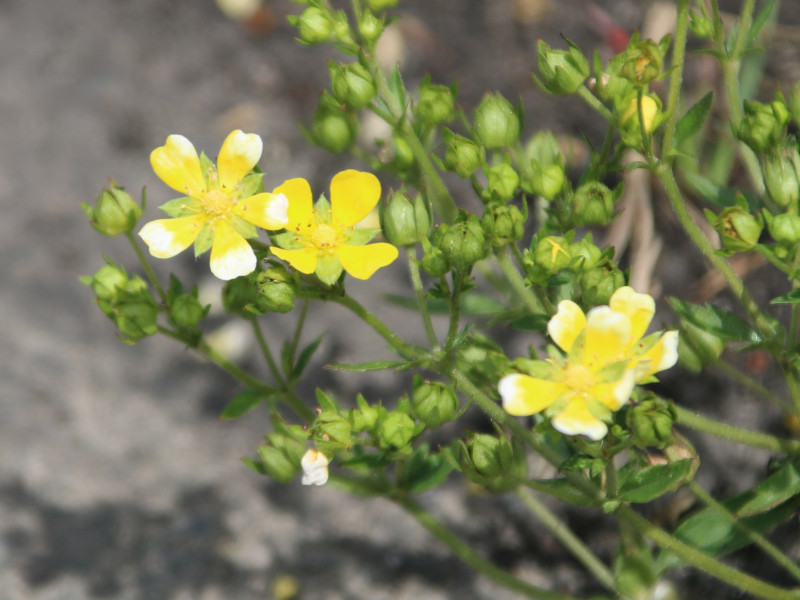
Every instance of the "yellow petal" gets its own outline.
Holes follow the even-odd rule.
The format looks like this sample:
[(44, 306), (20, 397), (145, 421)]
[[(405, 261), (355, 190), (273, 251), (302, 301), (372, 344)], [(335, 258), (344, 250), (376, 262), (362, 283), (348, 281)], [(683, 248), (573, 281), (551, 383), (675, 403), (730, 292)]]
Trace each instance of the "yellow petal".
[(281, 194), (260, 193), (237, 202), (233, 209), (233, 213), (258, 227), (268, 230), (277, 230), (286, 227), (288, 223), (288, 201), (285, 195)]
[(636, 373), (635, 369), (628, 369), (620, 379), (614, 382), (605, 384), (597, 384), (590, 390), (589, 395), (593, 397), (603, 405), (613, 411), (618, 410), (628, 402), (632, 393), (636, 380)]
[(380, 182), (373, 174), (354, 170), (347, 170), (339, 173), (333, 177), (330, 188), (331, 195), (330, 199), (333, 223), (346, 227), (354, 226), (368, 216), (380, 199), (381, 189)]
[(637, 366), (636, 373), (636, 380), (641, 381), (660, 371), (670, 368), (678, 361), (678, 331), (667, 331), (661, 337), (649, 350), (642, 355)]
[(256, 258), (252, 249), (245, 239), (238, 233), (225, 221), (219, 221), (215, 227), (210, 259), (210, 265), (212, 273), (221, 280), (230, 280), (250, 273), (256, 269)]
[(551, 422), (554, 428), (567, 435), (584, 435), (595, 441), (602, 439), (606, 434), (608, 430), (606, 424), (602, 421), (594, 416), (588, 409), (586, 401), (580, 395), (575, 395), (567, 404), (563, 411), (553, 417)]
[(355, 278), (364, 280), (369, 278), (376, 270), (389, 264), (397, 258), (398, 254), (397, 248), (387, 243), (376, 243), (363, 246), (357, 246), (341, 245), (336, 247), (336, 255), (345, 270)]
[(236, 185), (256, 164), (261, 156), (263, 146), (261, 138), (256, 134), (246, 134), (240, 130), (235, 130), (229, 134), (223, 143), (217, 161), (218, 174), (221, 185), (229, 189)]
[(655, 312), (655, 303), (653, 298), (646, 294), (639, 294), (630, 287), (626, 286), (617, 289), (612, 296), (609, 302), (609, 306), (614, 310), (626, 314), (630, 320), (631, 324), (631, 337), (632, 343), (635, 343), (644, 336)]
[(193, 243), (197, 236), (203, 224), (207, 218), (205, 214), (199, 214), (186, 217), (156, 220), (148, 223), (139, 231), (139, 235), (148, 246), (150, 254), (158, 258), (169, 258), (175, 256)]
[(314, 273), (316, 268), (318, 253), (317, 248), (311, 247), (295, 250), (287, 250), (272, 246), (270, 250), (274, 255), (290, 264), (293, 268), (302, 273), (309, 274)]
[(295, 178), (286, 181), (278, 187), (273, 190), (273, 195), (278, 196), (284, 195), (288, 202), (287, 214), (288, 220), (287, 230), (305, 234), (308, 226), (314, 221), (312, 193), (309, 183), (305, 179), (299, 178)]
[(150, 156), (151, 165), (156, 175), (170, 187), (190, 197), (199, 197), (206, 189), (206, 184), (196, 150), (190, 141), (182, 135), (170, 135), (167, 139), (165, 145), (153, 150)]
[(566, 390), (566, 386), (560, 383), (544, 380), (521, 374), (511, 374), (503, 377), (498, 384), (498, 390), (501, 396), (504, 410), (513, 416), (527, 416), (538, 413), (549, 406)]
[(584, 344), (583, 364), (600, 367), (625, 358), (625, 354), (629, 347), (631, 336), (631, 322), (626, 314), (615, 311), (608, 306), (599, 306), (590, 310), (587, 316), (586, 330)]
[(575, 341), (585, 328), (586, 322), (585, 316), (581, 308), (575, 303), (569, 300), (564, 300), (559, 303), (557, 312), (550, 320), (548, 324), (548, 332), (557, 345), (568, 354), (571, 349)]

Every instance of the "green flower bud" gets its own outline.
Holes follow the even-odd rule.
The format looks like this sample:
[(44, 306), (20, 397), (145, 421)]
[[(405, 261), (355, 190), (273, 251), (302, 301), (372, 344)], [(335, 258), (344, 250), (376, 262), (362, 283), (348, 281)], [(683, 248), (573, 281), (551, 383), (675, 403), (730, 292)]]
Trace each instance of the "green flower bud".
[(693, 34), (699, 38), (705, 39), (709, 39), (712, 37), (714, 29), (710, 19), (707, 14), (703, 14), (693, 11), (690, 14), (689, 27)]
[(311, 437), (314, 441), (317, 449), (327, 456), (334, 456), (338, 451), (350, 449), (352, 443), (352, 424), (349, 419), (333, 411), (322, 411), (317, 417), (311, 428)]
[(681, 324), (678, 349), (679, 359), (683, 365), (695, 372), (699, 372), (704, 366), (716, 363), (726, 346), (726, 342), (717, 336), (696, 326), (688, 321), (683, 320)]
[(494, 386), (498, 380), (510, 371), (510, 362), (500, 346), (493, 340), (487, 336), (473, 331), (461, 346), (456, 357), (456, 367), (476, 385), (481, 386)]
[[(433, 277), (440, 277), (444, 275), (451, 269), (447, 259), (442, 251), (437, 247), (432, 245), (427, 239), (422, 239), (425, 254), (421, 262), (421, 266), (424, 271)], [(438, 227), (433, 236), (438, 236)]]
[(376, 17), (371, 11), (364, 11), (359, 22), (359, 31), (362, 37), (367, 44), (373, 44), (379, 39), (383, 32), (385, 24), (383, 18)]
[(492, 492), (503, 492), (515, 488), (518, 484), (516, 480), (525, 477), (527, 472), (527, 466), (524, 452), (520, 446), (511, 442), (498, 428), (498, 435), (482, 434), (473, 434), (465, 442), (459, 442), (460, 456), (460, 467), (468, 479), (483, 486)]
[(332, 28), (334, 40), (346, 48), (357, 48), (358, 46), (353, 36), (348, 19), (347, 14), (342, 10), (336, 12), (333, 21)]
[(434, 85), (430, 84), (430, 79), (426, 77), (420, 85), (419, 96), (419, 100), (413, 109), (416, 116), (427, 123), (436, 125), (448, 122), (453, 120), (455, 116), (455, 93), (453, 89), (443, 85)]
[(538, 53), (538, 67), (542, 81), (540, 83), (545, 90), (552, 94), (571, 94), (577, 91), (589, 75), (590, 71), (588, 61), (576, 45), (566, 39), (570, 50), (554, 50), (541, 39), (537, 47)]
[(487, 171), (487, 190), (490, 195), (489, 197), (504, 201), (507, 201), (514, 197), (520, 184), (520, 178), (516, 171), (508, 164), (504, 162), (493, 166)]
[(97, 199), (96, 206), (92, 207), (86, 203), (80, 203), (94, 229), (104, 235), (111, 237), (132, 231), (142, 214), (142, 209), (124, 189), (111, 178), (109, 187), (103, 189)]
[(381, 448), (402, 450), (408, 446), (416, 431), (416, 426), (413, 420), (407, 414), (397, 411), (388, 413), (386, 417), (382, 419), (378, 426), (378, 434)]
[(256, 272), (227, 281), (222, 291), (222, 301), (224, 309), (229, 313), (235, 315), (248, 319), (252, 318), (256, 314), (264, 314), (257, 311), (259, 298), (258, 284), (256, 280), (257, 273)]
[(442, 252), (451, 268), (461, 271), (466, 270), (479, 261), (487, 257), (489, 252), (489, 247), (480, 221), (477, 216), (461, 212), (452, 225), (441, 224), (434, 234), (432, 241)]
[(596, 267), (581, 273), (578, 280), (582, 290), (582, 303), (588, 307), (608, 304), (611, 297), (618, 288), (625, 285), (625, 278), (622, 272), (616, 267), (610, 264), (607, 264), (601, 267)]
[(800, 157), (796, 149), (791, 149), (788, 156), (771, 153), (762, 161), (762, 172), (767, 191), (774, 202), (782, 208), (796, 207), (800, 196), (800, 183), (798, 179), (797, 167), (800, 163)]
[(280, 430), (267, 435), (268, 444), (259, 446), (257, 450), (262, 462), (265, 472), (272, 478), (281, 483), (287, 483), (292, 479), (302, 470), (301, 461), (306, 451), (306, 444), (303, 440), (303, 436), (299, 434), (292, 435), (291, 428), (279, 427)]
[(444, 163), (447, 170), (455, 172), (459, 176), (463, 178), (468, 178), (485, 162), (485, 152), (484, 148), (466, 137), (456, 134), (445, 128), (442, 132), (447, 146), (445, 154)]
[(632, 40), (628, 47), (623, 54), (622, 64), (619, 75), (629, 81), (636, 86), (644, 86), (661, 78), (665, 55), (671, 38), (667, 35), (658, 43), (650, 39)]
[(570, 265), (572, 258), (570, 251), (570, 241), (561, 236), (550, 236), (538, 239), (533, 255), (534, 265), (544, 270), (549, 274), (554, 274)]
[(394, 152), (393, 163), (399, 170), (404, 171), (408, 169), (414, 165), (416, 160), (409, 144), (404, 138), (398, 135), (393, 135), (392, 140), (392, 144)]
[(339, 153), (350, 147), (356, 139), (358, 124), (356, 115), (339, 104), (328, 92), (324, 91), (313, 119), (309, 135), (310, 141), (333, 153)]
[(598, 181), (590, 181), (580, 186), (575, 192), (570, 202), (570, 210), (567, 218), (570, 227), (579, 227), (591, 225), (607, 225), (613, 220), (614, 206), (619, 194)]
[(412, 202), (403, 190), (390, 194), (381, 211), (381, 225), (384, 236), (388, 242), (396, 246), (405, 246), (417, 243), (429, 235), (432, 217), (428, 204), (419, 193)]
[(353, 433), (370, 432), (374, 431), (377, 424), (381, 409), (377, 406), (370, 406), (360, 394), (357, 398), (358, 408), (351, 410), (350, 417), (352, 424), (352, 429)]
[(783, 100), (780, 96), (767, 105), (756, 101), (744, 101), (744, 108), (745, 115), (736, 134), (736, 136), (758, 154), (762, 154), (773, 148), (778, 147), (783, 139), (789, 118), (789, 112)]
[(603, 253), (601, 249), (594, 243), (590, 232), (579, 241), (572, 244), (568, 250), (573, 259), (577, 259), (574, 264), (583, 271), (588, 271), (595, 267), (601, 261)]
[(248, 311), (255, 314), (262, 314), (269, 312), (287, 313), (293, 309), (296, 293), (294, 282), (288, 271), (283, 266), (272, 266), (264, 271), (255, 273), (255, 281), (258, 293), (256, 303), (245, 305)]
[(500, 247), (513, 242), (520, 240), (524, 233), (524, 217), (517, 207), (512, 205), (506, 205), (495, 202), (491, 202), (484, 210), (482, 218), (482, 224), (487, 236), (492, 244), (496, 247)]
[(518, 140), (521, 129), (521, 120), (517, 110), (515, 110), (511, 103), (498, 93), (485, 95), (475, 110), (474, 125), (478, 138), (486, 149), (499, 149), (511, 146)]
[(359, 63), (353, 63), (341, 65), (331, 60), (328, 64), (332, 85), (332, 91), (335, 98), (341, 103), (354, 110), (360, 110), (367, 106), (377, 92), (372, 76), (366, 68)]
[(706, 217), (720, 236), (722, 247), (730, 254), (750, 250), (757, 244), (763, 227), (762, 218), (756, 218), (743, 208), (739, 206), (725, 208), (718, 216), (706, 209)]
[(784, 213), (768, 219), (768, 227), (770, 234), (777, 243), (788, 246), (792, 246), (800, 242), (800, 216), (793, 213)]
[(159, 310), (158, 303), (147, 293), (140, 293), (115, 303), (113, 319), (123, 337), (123, 341), (127, 343), (134, 343), (157, 332), (157, 317)]
[(204, 306), (199, 302), (196, 287), (193, 292), (179, 295), (172, 300), (168, 316), (169, 322), (179, 329), (194, 329), (197, 325), (208, 313), (210, 309), (210, 305)]
[(458, 415), (459, 403), (456, 392), (449, 386), (440, 382), (427, 382), (418, 376), (414, 376), (411, 406), (414, 417), (421, 421), (429, 428), (436, 428), (443, 424), (452, 420)]
[(379, 11), (394, 7), (398, 4), (398, 0), (366, 0), (366, 3), (369, 8), (374, 11)]
[(301, 41), (307, 44), (315, 44), (325, 42), (329, 40), (331, 36), (333, 25), (332, 19), (330, 13), (323, 9), (316, 7), (308, 7), (299, 17), (294, 16), (289, 17), (289, 22), (298, 29), (298, 34)]
[(663, 448), (675, 442), (672, 433), (673, 425), (676, 419), (676, 413), (673, 404), (653, 398), (649, 398), (629, 408), (626, 416), (628, 426), (632, 431), (637, 442), (644, 447), (650, 447)]
[(558, 196), (567, 180), (565, 171), (562, 165), (558, 164), (542, 164), (535, 160), (531, 160), (531, 173), (522, 181), (522, 187), (526, 192), (540, 196), (548, 200), (552, 200)]
[(95, 295), (98, 301), (113, 302), (118, 298), (121, 292), (127, 290), (129, 285), (129, 279), (124, 269), (110, 264), (103, 267), (93, 276), (82, 277), (81, 282), (90, 287)]

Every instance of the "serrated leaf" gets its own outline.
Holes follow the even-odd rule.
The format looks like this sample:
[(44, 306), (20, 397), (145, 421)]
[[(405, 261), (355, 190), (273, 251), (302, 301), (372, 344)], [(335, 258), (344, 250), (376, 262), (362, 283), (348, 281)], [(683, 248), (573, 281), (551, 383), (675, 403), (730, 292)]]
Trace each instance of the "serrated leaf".
[(677, 125), (675, 135), (675, 145), (678, 146), (683, 142), (691, 137), (700, 130), (708, 115), (712, 104), (713, 96), (713, 92), (709, 91), (683, 115)]
[[(725, 500), (722, 504), (747, 528), (758, 533), (764, 533), (770, 530), (789, 517), (800, 507), (800, 473), (798, 473), (798, 460), (786, 464), (752, 489)], [(723, 556), (751, 543), (750, 537), (725, 515), (718, 512), (709, 506), (699, 511), (681, 523), (674, 534), (680, 540), (712, 556)], [(659, 573), (684, 564), (680, 558), (670, 552), (664, 551), (657, 557), (656, 566)]]
[(639, 503), (649, 502), (661, 496), (672, 489), (675, 485), (684, 480), (691, 470), (693, 459), (685, 459), (666, 464), (645, 467), (635, 472), (622, 483), (619, 491), (621, 499), (628, 502)]
[(761, 337), (744, 319), (725, 309), (709, 304), (702, 306), (692, 304), (671, 296), (669, 301), (674, 310), (683, 318), (703, 330), (724, 340), (754, 343), (761, 342)]
[(236, 395), (227, 405), (219, 417), (222, 421), (234, 419), (240, 417), (268, 399), (268, 395), (261, 391), (255, 390), (246, 390)]

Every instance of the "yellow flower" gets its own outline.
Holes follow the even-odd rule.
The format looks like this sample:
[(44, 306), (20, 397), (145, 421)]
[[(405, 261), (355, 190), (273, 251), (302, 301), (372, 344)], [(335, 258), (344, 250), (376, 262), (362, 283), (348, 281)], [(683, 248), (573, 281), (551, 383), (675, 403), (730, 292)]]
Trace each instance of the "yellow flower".
[(159, 258), (169, 258), (176, 255), (194, 243), (195, 257), (211, 248), (210, 264), (212, 273), (220, 279), (229, 280), (252, 272), (257, 264), (255, 254), (246, 239), (256, 237), (258, 227), (270, 230), (282, 229), (288, 223), (287, 212), (288, 200), (277, 194), (257, 193), (261, 186), (261, 174), (251, 172), (262, 154), (262, 141), (258, 135), (235, 130), (228, 135), (221, 148), (216, 167), (203, 153), (199, 157), (191, 141), (180, 135), (169, 135), (165, 145), (155, 149), (150, 157), (152, 167), (162, 181), (185, 196), (168, 202), (159, 208), (174, 218), (151, 221), (144, 226), (139, 233), (148, 246), (151, 254)]
[(635, 384), (651, 381), (655, 373), (673, 366), (677, 360), (677, 331), (653, 334), (643, 339), (655, 311), (655, 304), (652, 296), (636, 293), (631, 287), (621, 287), (613, 294), (608, 305), (595, 307), (585, 314), (577, 304), (568, 300), (559, 303), (558, 310), (548, 323), (548, 333), (566, 356), (555, 355), (547, 361), (529, 361), (526, 366), (532, 375), (515, 373), (503, 377), (498, 385), (504, 409), (513, 416), (526, 416), (545, 411), (555, 429), (567, 435), (584, 435), (594, 440), (602, 439), (607, 433), (607, 422), (611, 420), (611, 414), (627, 403)]
[(314, 485), (319, 486), (324, 485), (327, 481), (329, 476), (328, 469), (329, 460), (323, 453), (315, 449), (308, 449), (301, 460), (301, 465), (303, 470), (302, 485)]
[(299, 178), (289, 180), (274, 190), (274, 194), (285, 196), (289, 201), (287, 232), (272, 236), (273, 241), (279, 246), (269, 248), (276, 256), (288, 262), (296, 270), (306, 274), (316, 273), (320, 280), (331, 286), (337, 281), (343, 269), (358, 279), (368, 279), (376, 270), (389, 264), (398, 256), (398, 249), (387, 243), (366, 244), (378, 233), (379, 229), (356, 228), (357, 224), (370, 214), (380, 198), (381, 188), (378, 180), (373, 174), (346, 169), (333, 177), (330, 188), (330, 204), (323, 196), (314, 207), (310, 186), (306, 180)]
[[(645, 133), (652, 133), (659, 111), (659, 105), (651, 96), (645, 95), (641, 100), (643, 124)], [(629, 103), (626, 109), (620, 118), (620, 122), (624, 125), (632, 118), (637, 125), (637, 130), (639, 121), (638, 112), (638, 102), (637, 98), (632, 98)]]

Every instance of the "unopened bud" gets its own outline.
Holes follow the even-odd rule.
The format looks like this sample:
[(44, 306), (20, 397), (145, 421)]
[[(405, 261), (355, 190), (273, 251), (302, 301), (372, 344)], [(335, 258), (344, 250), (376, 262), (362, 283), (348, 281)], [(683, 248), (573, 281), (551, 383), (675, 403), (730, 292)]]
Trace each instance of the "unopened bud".
[(725, 208), (718, 216), (706, 209), (706, 217), (720, 236), (722, 247), (729, 253), (741, 252), (751, 250), (758, 242), (763, 226), (762, 220), (753, 216), (745, 209), (739, 206)]
[(491, 202), (484, 210), (482, 218), (482, 224), (489, 240), (495, 247), (500, 247), (513, 242), (520, 240), (524, 233), (524, 219), (522, 214), (516, 206), (502, 204), (495, 202)]
[(333, 23), (329, 12), (323, 9), (316, 7), (309, 7), (298, 17), (289, 17), (289, 22), (298, 29), (298, 34), (301, 41), (307, 44), (313, 44), (325, 42), (329, 40), (331, 36)]
[(672, 430), (676, 417), (675, 408), (669, 403), (652, 398), (649, 398), (631, 407), (627, 413), (627, 422), (637, 442), (643, 446), (662, 448), (674, 442)]
[(491, 167), (487, 173), (487, 189), (489, 197), (503, 201), (507, 201), (514, 197), (519, 187), (520, 179), (517, 173), (510, 164), (503, 162)]
[(85, 203), (80, 204), (95, 230), (104, 235), (111, 237), (132, 231), (142, 214), (141, 206), (135, 202), (129, 194), (112, 179), (109, 187), (103, 189), (98, 197), (95, 208)]
[(405, 246), (414, 244), (419, 242), (429, 234), (432, 218), (429, 207), (423, 197), (418, 194), (413, 201), (406, 196), (405, 191), (401, 190), (390, 195), (381, 212), (381, 222), (383, 234), (389, 243), (398, 246)]
[(477, 216), (461, 212), (452, 225), (441, 225), (435, 232), (432, 242), (441, 250), (450, 267), (463, 272), (488, 255), (489, 249), (481, 223)]
[(552, 94), (571, 94), (577, 91), (589, 75), (590, 71), (588, 61), (578, 47), (567, 39), (569, 50), (554, 50), (541, 39), (537, 47), (538, 53), (538, 66), (544, 89)]
[(412, 414), (430, 428), (435, 428), (455, 418), (458, 413), (459, 405), (458, 398), (452, 387), (440, 382), (425, 382), (420, 376), (415, 376), (411, 403), (412, 409)]
[(499, 93), (485, 95), (475, 110), (474, 125), (478, 138), (486, 149), (498, 149), (512, 146), (518, 140), (521, 129), (521, 120), (517, 110)]
[(342, 106), (326, 91), (322, 95), (310, 129), (309, 136), (312, 142), (333, 153), (339, 153), (350, 147), (356, 139), (358, 124), (356, 115)]
[(344, 65), (339, 64), (334, 61), (329, 61), (328, 65), (334, 97), (341, 103), (354, 110), (359, 110), (367, 106), (377, 92), (372, 76), (366, 68), (359, 63), (352, 63)]
[(447, 145), (444, 160), (444, 164), (447, 169), (454, 172), (459, 176), (463, 178), (468, 178), (482, 165), (485, 159), (485, 152), (484, 148), (473, 141), (463, 136), (453, 133), (447, 129), (443, 129), (443, 136)]
[(452, 88), (442, 85), (432, 85), (427, 77), (420, 86), (418, 103), (414, 106), (414, 112), (419, 118), (428, 123), (436, 125), (452, 121), (455, 115), (455, 105), (454, 92)]
[(379, 423), (377, 432), (380, 442), (381, 448), (402, 450), (408, 446), (416, 431), (416, 426), (412, 418), (403, 412), (395, 411), (390, 413)]

